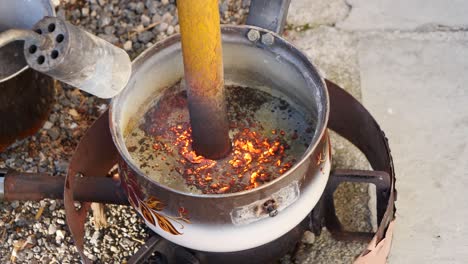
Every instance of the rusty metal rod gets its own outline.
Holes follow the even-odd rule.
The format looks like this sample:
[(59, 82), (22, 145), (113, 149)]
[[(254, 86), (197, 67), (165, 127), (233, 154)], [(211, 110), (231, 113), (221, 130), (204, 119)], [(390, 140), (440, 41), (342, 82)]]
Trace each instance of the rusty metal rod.
[[(4, 195), (3, 200), (8, 201), (18, 200), (25, 201), (38, 201), (46, 198), (55, 199), (63, 199), (65, 177), (61, 176), (52, 176), (47, 174), (35, 173), (8, 172), (4, 177), (0, 177), (0, 181), (4, 180)], [(77, 177), (75, 184), (75, 201), (120, 204), (128, 205), (128, 200), (121, 187), (118, 179), (107, 177)]]
[(218, 159), (226, 156), (231, 148), (229, 136), (229, 126), (225, 99), (223, 66), (219, 12), (217, 0), (178, 0), (177, 5), (181, 35), (185, 78), (193, 141), (192, 146), (196, 153), (211, 159)]

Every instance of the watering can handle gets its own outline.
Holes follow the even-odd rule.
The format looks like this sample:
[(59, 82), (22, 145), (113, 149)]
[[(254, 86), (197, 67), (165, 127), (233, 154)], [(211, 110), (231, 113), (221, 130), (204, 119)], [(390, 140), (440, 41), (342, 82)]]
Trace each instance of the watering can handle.
[(291, 0), (251, 0), (250, 9), (249, 14), (247, 18), (246, 24), (260, 27), (274, 32), (278, 34), (282, 34), (286, 20), (287, 15), (289, 6)]

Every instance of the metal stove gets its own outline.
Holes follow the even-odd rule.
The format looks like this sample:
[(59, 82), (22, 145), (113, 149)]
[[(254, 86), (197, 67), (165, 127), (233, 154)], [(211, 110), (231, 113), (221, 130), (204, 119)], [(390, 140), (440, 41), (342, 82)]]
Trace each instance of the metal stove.
[[(368, 111), (354, 98), (335, 84), (327, 80), (327, 88), (330, 95), (331, 110), (330, 114), (329, 127), (352, 143), (363, 152), (374, 170), (366, 171), (349, 169), (332, 171), (324, 193), (316, 206), (300, 224), (278, 239), (259, 247), (243, 251), (224, 253), (215, 253), (195, 251), (176, 245), (154, 233), (135, 255), (129, 259), (128, 263), (141, 263), (147, 259), (158, 263), (235, 263), (265, 263), (279, 258), (294, 248), (305, 230), (310, 230), (319, 235), (323, 226), (327, 228), (336, 239), (370, 241), (369, 248), (361, 254), (361, 258), (382, 254), (386, 256), (388, 252), (378, 250), (379, 243), (390, 244), (386, 237), (391, 236), (390, 224), (394, 219), (396, 194), (395, 187), (395, 176), (389, 147), (385, 135)], [(78, 249), (82, 252), (84, 243), (84, 225), (89, 202), (120, 204), (128, 204), (128, 200), (120, 187), (119, 178), (106, 175), (112, 166), (117, 154), (109, 155), (114, 147), (108, 129), (107, 111), (88, 131), (79, 144), (70, 165), (78, 171), (89, 171), (71, 183), (70, 178), (58, 177), (42, 174), (11, 172), (3, 172), (0, 180), (3, 184), (3, 199), (8, 201), (17, 200), (29, 200), (37, 201), (45, 198), (60, 199), (64, 197), (64, 185), (66, 194), (71, 195), (69, 201), (74, 209), (73, 200), (84, 202), (79, 212), (67, 210), (67, 221)], [(376, 185), (377, 205), (376, 209), (378, 228), (376, 233), (350, 232), (343, 229), (335, 212), (333, 193), (341, 182), (355, 182), (370, 183)]]

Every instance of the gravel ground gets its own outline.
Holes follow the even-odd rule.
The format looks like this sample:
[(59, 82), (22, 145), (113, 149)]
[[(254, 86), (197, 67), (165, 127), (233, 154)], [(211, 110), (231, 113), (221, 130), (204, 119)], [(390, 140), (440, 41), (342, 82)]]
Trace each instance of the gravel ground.
[[(56, 14), (126, 50), (133, 58), (153, 44), (179, 31), (178, 20), (174, 0), (146, 1), (112, 0), (67, 0), (60, 3)], [(42, 129), (34, 136), (14, 144), (0, 155), (0, 168), (9, 168), (27, 172), (44, 172), (56, 175), (64, 175), (73, 151), (84, 132), (101, 113), (106, 110), (108, 102), (83, 93), (75, 89), (57, 84), (57, 101), (49, 118)], [(63, 205), (62, 201), (45, 200), (40, 202), (16, 202), (0, 204), (0, 251), (0, 263), (11, 263), (12, 253), (16, 247), (18, 252), (14, 263), (79, 263), (79, 258), (66, 225)], [(138, 249), (147, 236), (146, 228), (141, 220), (130, 207), (120, 206), (107, 206), (108, 227), (95, 230), (90, 218), (87, 224), (86, 243), (86, 253), (92, 259), (104, 263), (122, 263)], [(305, 235), (304, 240), (295, 256), (284, 256), (282, 263), (349, 263), (365, 245), (353, 243), (335, 242), (325, 230), (320, 237), (316, 238), (309, 233)], [(339, 201), (338, 210), (345, 225), (351, 229), (369, 230), (368, 211), (365, 205), (368, 198), (366, 186), (351, 185), (342, 187), (337, 194)], [(220, 3), (220, 8), (222, 23), (244, 24), (250, 0), (227, 0)], [(359, 164), (366, 168), (366, 163), (361, 155), (355, 150), (348, 152), (349, 147), (345, 141), (333, 135), (335, 157), (334, 162), (345, 166)], [(352, 204), (362, 205), (351, 214), (345, 212), (350, 198), (348, 191), (357, 197)], [(360, 218), (353, 217), (357, 214), (364, 216)]]

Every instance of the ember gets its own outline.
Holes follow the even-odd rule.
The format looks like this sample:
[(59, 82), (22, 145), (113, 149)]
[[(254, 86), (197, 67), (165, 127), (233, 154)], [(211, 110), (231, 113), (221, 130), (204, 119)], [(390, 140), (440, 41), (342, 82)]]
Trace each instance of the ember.
[(249, 88), (235, 87), (228, 87), (227, 91), (228, 105), (228, 112), (230, 120), (232, 147), (231, 153), (226, 157), (220, 160), (211, 160), (198, 155), (193, 151), (190, 125), (185, 92), (172, 88), (147, 112), (142, 123), (132, 131), (126, 140), (127, 146), (132, 156), (143, 171), (161, 183), (177, 189), (189, 192), (198, 192), (208, 194), (217, 194), (237, 192), (252, 189), (277, 178), (289, 170), (304, 152), (313, 134), (304, 132), (312, 125), (298, 111), (284, 101), (263, 92)]
[[(263, 137), (258, 133), (246, 128), (235, 134), (233, 140), (233, 147), (229, 156), (224, 159), (217, 162), (197, 155), (190, 147), (192, 142), (191, 133), (191, 129), (187, 124), (179, 125), (169, 128), (175, 137), (175, 144), (178, 148), (178, 152), (184, 159), (180, 163), (184, 164), (185, 168), (182, 174), (188, 183), (200, 186), (204, 193), (224, 193), (230, 190), (238, 191), (252, 189), (264, 182), (268, 182), (287, 171), (292, 165), (292, 161), (287, 162), (282, 165), (282, 160), (285, 159), (285, 149), (290, 148), (279, 135), (271, 139), (267, 137)], [(221, 165), (222, 176), (217, 180), (224, 183), (210, 184), (213, 179), (211, 175), (215, 173), (212, 168), (216, 167), (218, 171)], [(242, 180), (243, 177), (248, 177), (248, 181)], [(265, 169), (268, 168), (274, 168), (275, 165), (277, 169)], [(215, 166), (219, 163), (220, 166)]]

